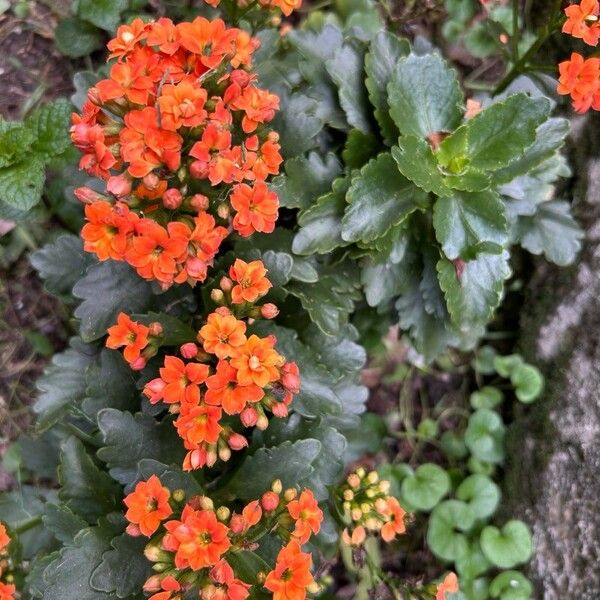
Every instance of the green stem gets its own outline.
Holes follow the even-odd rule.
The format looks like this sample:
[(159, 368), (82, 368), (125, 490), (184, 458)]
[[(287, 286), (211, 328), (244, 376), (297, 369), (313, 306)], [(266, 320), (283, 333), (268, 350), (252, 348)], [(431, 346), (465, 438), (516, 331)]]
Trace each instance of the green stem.
[(62, 425), (68, 432), (72, 434), (83, 442), (89, 445), (93, 446), (97, 448), (101, 447), (102, 445), (96, 438), (91, 435), (86, 433), (78, 428), (72, 424), (67, 422), (68, 423), (62, 423)]
[(559, 12), (561, 0), (555, 0), (554, 6), (551, 12), (553, 15), (558, 13), (559, 17), (552, 19), (550, 23), (544, 26), (541, 30), (536, 40), (533, 44), (521, 58), (513, 64), (511, 68), (505, 76), (500, 82), (494, 91), (494, 96), (505, 90), (518, 76), (526, 71), (530, 60), (539, 50), (547, 40), (558, 28), (562, 19)]
[(518, 49), (520, 33), (519, 28), (519, 0), (512, 0), (512, 41), (511, 39), (513, 63), (517, 63), (519, 60), (519, 49)]
[(37, 515), (27, 520), (22, 522), (16, 527), (12, 528), (12, 532), (19, 535), (24, 533), (29, 530), (32, 529), (42, 522), (42, 518), (41, 515)]

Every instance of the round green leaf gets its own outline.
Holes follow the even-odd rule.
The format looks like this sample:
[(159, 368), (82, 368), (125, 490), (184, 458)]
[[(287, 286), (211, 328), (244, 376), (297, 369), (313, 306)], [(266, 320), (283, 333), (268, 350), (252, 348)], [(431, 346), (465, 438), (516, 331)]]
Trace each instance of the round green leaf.
[(482, 474), (488, 476), (492, 476), (494, 473), (496, 468), (494, 464), (482, 461), (478, 459), (473, 456), (471, 456), (467, 462), (467, 466), (469, 470), (472, 473)]
[(488, 600), (489, 596), (489, 580), (483, 576), (474, 580), (461, 582), (461, 589), (464, 593), (463, 598), (470, 600)]
[(500, 600), (528, 600), (532, 597), (533, 591), (533, 587), (530, 581), (519, 571), (510, 570), (499, 574), (491, 583), (489, 589), (490, 596), (493, 598), (500, 598)]
[(521, 364), (513, 371), (510, 378), (512, 383), (515, 387), (515, 393), (517, 397), (521, 402), (526, 403), (532, 402), (538, 398), (542, 391), (544, 382), (543, 376), (537, 367), (527, 364)]
[(504, 398), (502, 391), (495, 387), (491, 386), (485, 386), (479, 390), (472, 393), (470, 399), (471, 406), (475, 409), (485, 408), (490, 409), (494, 408), (500, 404)]
[(102, 45), (102, 32), (92, 24), (75, 17), (67, 17), (59, 22), (54, 32), (56, 44), (61, 53), (70, 57), (75, 58), (81, 57), (90, 53)]
[(428, 418), (423, 420), (419, 423), (417, 431), (421, 435), (427, 439), (432, 439), (437, 437), (439, 428), (437, 421)]
[(494, 360), (497, 354), (495, 349), (491, 346), (486, 345), (478, 349), (475, 357), (472, 363), (473, 368), (481, 374), (488, 375), (495, 373)]
[(460, 578), (462, 580), (472, 581), (487, 571), (491, 567), (490, 563), (482, 552), (478, 542), (470, 547), (467, 553), (461, 558), (456, 560), (456, 568)]
[(447, 494), (450, 488), (450, 478), (444, 469), (434, 464), (429, 463), (419, 466), (413, 475), (405, 478), (401, 487), (402, 497), (410, 504), (419, 510), (426, 511), (430, 510), (439, 503), (442, 498)]
[(441, 437), (440, 442), (441, 448), (445, 455), (450, 458), (455, 458), (459, 459), (464, 458), (468, 455), (468, 450), (464, 442), (464, 437), (451, 431), (446, 431)]
[(438, 505), (430, 515), (427, 537), (427, 541), (431, 550), (438, 558), (448, 561), (455, 561), (465, 556), (469, 551), (469, 542), (464, 532), (468, 531), (474, 524), (475, 516), (470, 506), (463, 502), (456, 500), (447, 500)]
[(527, 526), (522, 521), (516, 520), (512, 520), (505, 524), (502, 530), (492, 526), (488, 526), (484, 528), (481, 534), (480, 541), (482, 549), (486, 557), (495, 565), (501, 568), (510, 568), (528, 561), (532, 553), (532, 541), (531, 534)]
[(524, 362), (521, 356), (517, 354), (511, 354), (513, 355), (501, 356), (496, 356), (494, 359), (494, 367), (497, 373), (503, 377), (509, 378), (512, 374), (515, 369)]
[(504, 443), (505, 427), (499, 414), (489, 409), (481, 408), (471, 415), (465, 435), (465, 443), (473, 455), (478, 459), (487, 462), (496, 464), (502, 462), (504, 458)]
[(480, 519), (485, 519), (493, 515), (497, 508), (501, 497), (501, 493), (499, 488), (488, 476), (481, 474), (473, 474), (466, 478), (457, 489), (456, 496), (458, 499), (469, 503), (474, 512), (476, 517)]

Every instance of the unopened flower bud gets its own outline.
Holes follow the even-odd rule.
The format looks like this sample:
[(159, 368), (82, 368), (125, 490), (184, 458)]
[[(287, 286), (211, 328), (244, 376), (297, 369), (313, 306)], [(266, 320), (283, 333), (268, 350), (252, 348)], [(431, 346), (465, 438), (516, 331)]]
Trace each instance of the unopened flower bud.
[(161, 588), (161, 578), (157, 575), (153, 575), (143, 584), (143, 590), (150, 593), (159, 591)]
[(351, 509), (351, 504), (349, 501), (345, 501), (342, 506), (345, 512), (349, 513)]
[(388, 510), (387, 502), (382, 498), (379, 498), (375, 501), (374, 506), (376, 511), (380, 514), (385, 514)]
[(209, 201), (208, 197), (202, 194), (194, 194), (189, 201), (190, 207), (199, 212), (208, 210), (209, 206)]
[(228, 438), (227, 442), (231, 449), (238, 451), (248, 446), (248, 442), (246, 438), (242, 435), (238, 433), (232, 433)]
[(144, 186), (149, 190), (153, 191), (157, 189), (160, 183), (160, 178), (153, 171), (143, 177), (142, 181)]
[(272, 512), (278, 507), (279, 503), (279, 495), (272, 491), (268, 491), (263, 494), (261, 499), (261, 503), (263, 508), (268, 512)]
[(306, 589), (308, 593), (312, 594), (316, 594), (320, 592), (321, 590), (321, 586), (315, 581), (314, 581), (309, 585), (308, 585)]
[(196, 257), (192, 257), (187, 260), (185, 264), (185, 268), (188, 274), (191, 278), (199, 280), (203, 280), (206, 278), (207, 270), (207, 264), (203, 261)]
[(175, 502), (180, 503), (184, 501), (186, 495), (184, 490), (180, 488), (176, 489), (172, 492), (172, 497)]
[(210, 298), (215, 302), (215, 303), (220, 304), (224, 301), (224, 295), (222, 290), (215, 288), (211, 290)]
[(75, 188), (74, 193), (75, 197), (81, 202), (85, 204), (90, 204), (94, 202), (107, 200), (107, 197), (86, 186)]
[(165, 571), (171, 567), (171, 563), (165, 563), (157, 562), (152, 566), (152, 570), (158, 573), (161, 573)]
[(229, 277), (223, 276), (220, 281), (219, 286), (223, 292), (228, 292), (232, 290), (233, 284), (232, 280)]
[(217, 460), (217, 453), (214, 447), (211, 447), (206, 453), (206, 465), (209, 467), (213, 467)]
[(374, 484), (378, 482), (379, 480), (379, 476), (377, 472), (375, 471), (371, 471), (367, 476), (367, 480), (370, 484)]
[(220, 218), (224, 220), (225, 220), (229, 219), (230, 215), (230, 208), (227, 204), (223, 203), (217, 207), (217, 213)]
[(198, 179), (205, 179), (208, 175), (209, 167), (208, 163), (199, 160), (195, 160), (190, 164), (189, 169), (190, 174), (193, 178)]
[(144, 552), (145, 557), (151, 562), (157, 562), (161, 560), (161, 557), (164, 553), (160, 547), (155, 544), (151, 543), (146, 545)]
[(273, 319), (279, 314), (279, 310), (275, 304), (271, 303), (267, 303), (260, 307), (260, 311), (261, 315), (264, 319)]
[(366, 473), (364, 467), (359, 467), (356, 471), (357, 476), (361, 479), (365, 477)]
[(351, 489), (350, 491), (348, 488), (348, 490), (344, 490), (343, 495), (344, 500), (349, 501), (353, 500), (354, 498), (354, 494)]
[(347, 482), (350, 487), (354, 489), (355, 489), (359, 488), (360, 484), (360, 479), (356, 473), (351, 473), (347, 478)]
[(225, 506), (222, 506), (217, 509), (216, 513), (217, 517), (220, 521), (224, 522), (228, 520), (231, 514), (231, 512), (229, 508)]
[(130, 368), (135, 371), (137, 371), (141, 370), (145, 367), (147, 363), (146, 359), (142, 356), (141, 356), (131, 363), (130, 364)]
[(379, 489), (382, 493), (387, 494), (389, 494), (390, 489), (391, 485), (389, 481), (387, 480), (381, 480), (379, 484)]
[(118, 197), (122, 197), (127, 195), (131, 193), (132, 185), (131, 177), (124, 173), (117, 176), (111, 176), (108, 180), (106, 187), (107, 191), (112, 194)]
[(162, 200), (164, 207), (170, 210), (174, 210), (178, 209), (181, 205), (182, 201), (182, 195), (180, 191), (176, 188), (169, 188), (164, 192), (162, 196)]
[(242, 533), (245, 529), (245, 524), (244, 520), (242, 516), (236, 513), (231, 516), (230, 524), (229, 522), (229, 527), (232, 532), (236, 534)]
[(378, 530), (381, 526), (381, 522), (376, 519), (372, 517), (371, 517), (366, 520), (365, 525), (368, 529), (374, 531)]
[(373, 488), (368, 488), (365, 493), (367, 497), (371, 499), (375, 497), (377, 493)]
[(227, 307), (225, 306), (220, 306), (216, 308), (214, 312), (224, 317), (232, 314), (231, 310)]
[(197, 496), (196, 500), (199, 506), (204, 510), (213, 510), (214, 508), (214, 504), (211, 498), (206, 496)]
[(293, 500), (297, 497), (297, 490), (294, 488), (289, 488), (287, 489), (286, 489), (283, 496), (284, 496), (284, 501), (289, 502)]
[(257, 429), (263, 431), (267, 429), (269, 425), (269, 421), (265, 414), (259, 414), (258, 417), (256, 424)]
[(126, 527), (126, 529), (125, 530), (127, 534), (133, 537), (138, 537), (142, 535), (138, 525), (131, 523)]
[(251, 407), (246, 407), (240, 415), (240, 419), (244, 427), (251, 427), (255, 426), (258, 420), (258, 413), (255, 408)]
[(351, 511), (351, 516), (353, 521), (360, 521), (362, 518), (363, 514), (360, 508), (353, 508)]
[(149, 326), (149, 336), (154, 337), (158, 337), (162, 335), (163, 333), (163, 329), (162, 325), (158, 322), (152, 322)]
[(284, 418), (288, 416), (288, 408), (285, 403), (281, 402), (279, 403), (274, 403), (271, 408), (273, 415), (279, 418)]
[(88, 100), (93, 104), (97, 106), (101, 106), (104, 104), (103, 103), (98, 90), (96, 87), (92, 87), (88, 89), (87, 96)]
[(262, 571), (259, 571), (256, 576), (256, 580), (259, 585), (261, 585), (265, 582), (266, 578), (266, 574)]
[(190, 342), (183, 344), (180, 348), (180, 353), (182, 357), (188, 359), (192, 359), (196, 357), (198, 352), (198, 348), (194, 342)]
[(277, 494), (281, 494), (282, 492), (282, 483), (280, 479), (278, 479), (273, 482), (271, 486), (271, 490)]

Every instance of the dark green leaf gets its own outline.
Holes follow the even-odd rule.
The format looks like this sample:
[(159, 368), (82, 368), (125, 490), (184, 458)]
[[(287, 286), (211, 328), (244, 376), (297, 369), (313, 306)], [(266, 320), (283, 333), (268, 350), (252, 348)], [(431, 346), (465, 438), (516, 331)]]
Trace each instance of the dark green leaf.
[(236, 575), (236, 577), (249, 584), (254, 586), (258, 586), (257, 576), (260, 571), (266, 573), (271, 569), (265, 560), (264, 560), (254, 552), (250, 551), (241, 551), (228, 554), (227, 560)]
[(455, 193), (452, 197), (438, 199), (434, 206), (433, 222), (437, 239), (441, 243), (443, 251), (450, 260), (459, 258), (467, 259), (474, 258), (478, 248), (483, 244), (497, 244), (499, 252), (507, 241), (508, 228), (503, 204), (496, 193), (492, 191), (484, 192), (469, 192)]
[(352, 129), (349, 133), (342, 155), (343, 160), (346, 166), (350, 169), (359, 169), (363, 166), (383, 148), (377, 138), (372, 134), (366, 134), (357, 129)]
[(143, 315), (134, 315), (133, 318), (138, 321), (147, 325), (154, 322), (159, 322), (163, 329), (161, 341), (162, 345), (173, 346), (180, 345), (191, 341), (195, 341), (197, 332), (191, 326), (174, 316), (164, 313), (149, 312)]
[(76, 514), (67, 505), (57, 505), (49, 503), (45, 505), (43, 520), (44, 526), (61, 542), (65, 544), (71, 543), (78, 532), (89, 525), (83, 518)]
[(84, 277), (75, 284), (72, 295), (83, 300), (75, 312), (75, 316), (81, 320), (80, 329), (82, 339), (87, 342), (94, 341), (106, 335), (107, 328), (115, 323), (118, 314), (123, 310), (129, 314), (144, 311), (149, 307), (152, 299), (152, 293), (150, 284), (138, 276), (128, 264), (112, 261), (108, 261), (91, 266)]
[(64, 54), (72, 58), (78, 58), (89, 54), (100, 47), (102, 44), (102, 35), (101, 31), (91, 24), (76, 17), (67, 17), (60, 20), (54, 31), (54, 38), (57, 48)]
[(112, 511), (121, 509), (121, 488), (107, 473), (101, 471), (85, 449), (82, 443), (76, 437), (70, 437), (64, 441), (61, 447), (61, 463), (59, 467), (59, 479), (61, 486), (59, 496), (68, 508), (85, 519), (90, 523), (94, 522), (100, 517)]
[(45, 179), (45, 169), (43, 160), (35, 155), (25, 160), (0, 169), (0, 200), (11, 207), (23, 210), (27, 210), (33, 207), (40, 199)]
[(121, 19), (121, 14), (128, 6), (128, 0), (78, 0), (78, 16), (94, 25), (111, 33), (115, 30)]
[(368, 163), (353, 180), (347, 194), (348, 207), (342, 221), (342, 239), (351, 242), (361, 241), (369, 242), (385, 235), (390, 228), (400, 225), (413, 211), (425, 208), (427, 199), (426, 194), (398, 172), (395, 162), (389, 153), (383, 153)]
[(183, 445), (170, 419), (166, 419), (159, 423), (150, 415), (139, 413), (133, 414), (108, 408), (98, 413), (98, 426), (102, 434), (105, 446), (98, 450), (98, 457), (107, 464), (112, 477), (124, 484), (130, 483), (136, 477), (138, 461), (142, 459), (153, 459), (168, 463), (182, 464), (184, 452)]
[(405, 58), (400, 59), (393, 73), (387, 89), (391, 116), (402, 134), (425, 138), (434, 133), (453, 131), (460, 123), (463, 116), (463, 97), (455, 71), (450, 68), (438, 54), (429, 54), (422, 56), (412, 54)]
[(21, 122), (11, 121), (7, 121), (0, 119), (0, 169), (20, 161), (26, 156), (35, 140), (35, 134)]
[(399, 132), (390, 115), (387, 95), (387, 87), (396, 65), (401, 58), (409, 54), (410, 50), (410, 45), (407, 40), (399, 38), (390, 32), (380, 31), (375, 37), (371, 43), (365, 59), (365, 69), (367, 76), (365, 83), (369, 93), (369, 99), (375, 108), (374, 115), (378, 122), (386, 144), (390, 146), (396, 142)]
[(35, 140), (32, 145), (31, 150), (44, 159), (50, 159), (63, 153), (71, 146), (71, 141), (69, 136), (70, 116), (73, 110), (71, 103), (64, 99), (58, 99), (42, 106), (34, 111), (25, 122), (25, 126), (33, 133)]

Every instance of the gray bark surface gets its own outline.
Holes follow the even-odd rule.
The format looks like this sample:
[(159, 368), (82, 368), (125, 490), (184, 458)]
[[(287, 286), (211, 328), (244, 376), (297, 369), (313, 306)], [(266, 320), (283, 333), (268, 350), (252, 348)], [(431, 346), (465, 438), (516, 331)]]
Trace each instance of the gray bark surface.
[(574, 169), (575, 181), (574, 195), (576, 213), (586, 233), (582, 252), (576, 265), (568, 269), (557, 269), (540, 260), (527, 292), (527, 299), (521, 324), (521, 348), (526, 359), (540, 367), (547, 377), (544, 397), (514, 423), (509, 438), (511, 460), (507, 470), (506, 488), (510, 511), (524, 519), (531, 526), (534, 536), (535, 554), (528, 568), (528, 574), (537, 587), (536, 597), (545, 600), (597, 600), (600, 596), (600, 152), (600, 120), (597, 114), (575, 122), (571, 162)]

